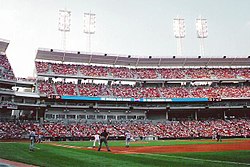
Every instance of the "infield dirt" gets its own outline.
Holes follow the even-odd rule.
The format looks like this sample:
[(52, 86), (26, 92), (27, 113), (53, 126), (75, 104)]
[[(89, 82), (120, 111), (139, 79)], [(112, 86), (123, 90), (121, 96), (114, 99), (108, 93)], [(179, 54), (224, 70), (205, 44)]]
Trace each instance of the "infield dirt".
[[(117, 147), (119, 146), (110, 147), (112, 153), (119, 154), (125, 154), (146, 153), (171, 153), (192, 152), (220, 152), (227, 151), (246, 150), (250, 150), (250, 140), (245, 140), (247, 141), (241, 140), (232, 141), (234, 140), (231, 141), (226, 143), (221, 143), (217, 144), (215, 140), (215, 144), (199, 144), (185, 145), (165, 146), (150, 146), (130, 147)], [(86, 147), (72, 146), (54, 143), (49, 143), (52, 145), (69, 148), (81, 149), (86, 150), (97, 150), (97, 148)], [(106, 146), (104, 146), (101, 151), (107, 151), (105, 147)]]

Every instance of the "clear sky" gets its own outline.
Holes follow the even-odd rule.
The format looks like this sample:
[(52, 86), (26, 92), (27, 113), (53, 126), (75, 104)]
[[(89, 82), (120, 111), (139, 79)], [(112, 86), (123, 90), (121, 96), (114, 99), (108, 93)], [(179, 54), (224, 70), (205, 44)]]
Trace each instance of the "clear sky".
[(183, 56), (187, 57), (199, 55), (199, 41), (196, 37), (195, 23), (195, 19), (200, 15), (208, 20), (208, 31), (209, 35), (205, 42), (205, 53), (207, 57), (222, 57), (222, 55), (235, 56), (245, 56), (250, 55), (250, 0), (0, 0), (0, 38), (10, 40), (10, 44), (7, 50), (7, 55), (17, 77), (25, 77), (33, 75), (34, 67), (34, 60), (38, 47), (47, 48), (62, 49), (62, 34), (58, 30), (59, 10), (66, 8), (72, 12), (70, 31), (67, 36), (67, 50), (80, 51), (86, 51), (86, 45), (87, 37), (83, 32), (83, 13), (91, 11), (96, 14), (96, 32), (92, 38), (92, 52), (138, 55), (165, 56), (171, 56), (176, 54), (176, 40), (173, 34), (173, 19), (178, 15), (185, 19), (186, 29), (186, 36), (183, 42)]

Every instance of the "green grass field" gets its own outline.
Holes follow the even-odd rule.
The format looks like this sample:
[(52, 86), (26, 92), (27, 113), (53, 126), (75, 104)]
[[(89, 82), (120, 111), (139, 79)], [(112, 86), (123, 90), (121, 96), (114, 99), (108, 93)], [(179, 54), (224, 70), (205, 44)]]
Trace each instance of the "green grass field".
[[(40, 166), (67, 167), (71, 166), (74, 167), (81, 166), (92, 167), (101, 166), (118, 167), (122, 166), (139, 167), (168, 166), (180, 167), (181, 166), (200, 166), (204, 167), (227, 166), (250, 166), (250, 150), (244, 151), (215, 152), (194, 153), (154, 154), (150, 153), (138, 154), (116, 154), (105, 152), (98, 152), (95, 150), (84, 150), (54, 146), (44, 143), (40, 144), (36, 144), (36, 148), (35, 152), (29, 152), (29, 143), (0, 143), (0, 157), (6, 159)], [(155, 141), (144, 143), (132, 143), (131, 146), (151, 146), (174, 145), (186, 145), (191, 144), (193, 145), (198, 144), (213, 143), (216, 148), (217, 143), (212, 141), (204, 140), (187, 141), (183, 140), (169, 140), (165, 141)], [(85, 147), (92, 146), (92, 142), (56, 142), (61, 144)], [(109, 143), (111, 147), (118, 146), (124, 146), (124, 141), (110, 141)], [(222, 142), (225, 144), (226, 140)]]
[[(161, 140), (155, 141), (137, 142), (131, 142), (130, 146), (132, 147), (135, 146), (160, 146), (177, 145), (186, 145), (203, 144), (221, 144), (232, 143), (232, 141), (230, 140), (223, 140), (223, 142), (218, 142), (218, 143), (213, 140), (205, 140), (199, 139), (201, 140)], [(58, 143), (66, 145), (76, 146), (80, 146), (87, 147), (92, 146), (93, 142), (89, 141), (81, 142), (75, 141), (71, 142), (67, 142), (63, 141), (64, 142), (58, 142)], [(125, 144), (125, 142), (123, 141), (109, 141), (109, 146), (124, 146)], [(236, 140), (249, 140), (247, 139), (233, 139)]]

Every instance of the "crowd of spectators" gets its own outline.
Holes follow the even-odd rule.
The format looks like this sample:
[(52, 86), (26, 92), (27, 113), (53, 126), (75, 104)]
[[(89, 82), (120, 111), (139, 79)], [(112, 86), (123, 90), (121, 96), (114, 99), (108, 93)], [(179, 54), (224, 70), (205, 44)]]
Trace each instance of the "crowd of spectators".
[(1, 55), (0, 53), (0, 78), (6, 79), (9, 80), (15, 80), (15, 77), (11, 66), (6, 55)]
[(153, 123), (149, 121), (129, 121), (121, 122), (103, 123), (99, 122), (93, 123), (83, 123), (79, 124), (73, 123), (69, 124), (59, 123), (45, 123), (41, 124), (37, 123), (23, 123), (17, 124), (10, 122), (0, 122), (0, 139), (4, 139), (8, 138), (11, 139), (15, 138), (19, 139), (24, 137), (30, 131), (34, 129), (37, 134), (42, 134), (46, 138), (90, 138), (96, 133), (100, 133), (104, 127), (109, 132), (109, 136), (115, 139), (120, 137), (124, 137), (124, 133), (129, 130), (133, 138), (143, 138), (150, 135), (155, 136), (159, 138), (211, 138), (217, 133), (224, 137), (250, 137), (250, 119), (239, 119), (225, 120), (217, 119), (219, 120), (190, 121), (192, 120), (180, 121), (169, 121), (163, 122)]
[(100, 77), (107, 77), (108, 75), (107, 67), (97, 66), (80, 66), (80, 73), (85, 76)]
[(79, 90), (79, 94), (82, 96), (110, 96), (109, 90), (108, 92), (107, 90), (107, 86), (103, 84), (96, 84), (92, 83), (94, 84), (88, 83), (77, 84)]
[(78, 70), (78, 66), (73, 64), (60, 64), (52, 63), (51, 66), (52, 70), (55, 74), (70, 75), (76, 75)]
[(139, 87), (128, 85), (113, 85), (109, 88), (112, 93), (114, 97), (125, 97), (138, 98), (142, 98), (149, 97), (147, 98), (156, 97), (160, 97), (160, 94), (157, 88), (155, 87)]
[(57, 94), (62, 95), (77, 95), (76, 88), (76, 84), (70, 83), (72, 82), (68, 83), (60, 82), (56, 82), (55, 85), (55, 89), (56, 87)]
[(45, 62), (35, 62), (36, 69), (37, 73), (47, 73), (49, 70), (49, 63)]
[(171, 87), (165, 88), (167, 87), (159, 88), (159, 89), (162, 93), (164, 97), (169, 98), (233, 98), (250, 97), (250, 87), (248, 86), (237, 87), (235, 86), (226, 86), (210, 87), (202, 86), (198, 86), (196, 87), (188, 87), (190, 88), (184, 87)]
[(39, 81), (38, 84), (38, 89), (40, 94), (46, 94), (47, 96), (50, 95), (55, 94), (54, 90), (53, 85), (51, 82), (50, 84), (48, 80), (46, 81)]
[(232, 120), (217, 120), (195, 121), (188, 121), (172, 122), (169, 124), (158, 124), (157, 126), (161, 129), (163, 130), (162, 137), (173, 138), (178, 138), (201, 137), (203, 138), (208, 137), (212, 137), (216, 134), (214, 133), (218, 133), (222, 136), (228, 137), (232, 136), (236, 136), (237, 137), (241, 136), (245, 137), (250, 135), (250, 125), (249, 120), (239, 119), (236, 119)]
[(13, 122), (0, 122), (0, 139), (20, 139), (25, 137), (25, 134), (28, 132), (25, 129)]
[(162, 78), (169, 79), (182, 79), (186, 78), (186, 69), (181, 69), (181, 70), (178, 68), (170, 68), (172, 69), (165, 68), (161, 68), (163, 69), (158, 69), (158, 73), (160, 74)]
[(56, 74), (67, 75), (75, 75), (80, 74), (85, 76), (100, 77), (128, 78), (145, 79), (154, 79), (158, 78), (171, 79), (250, 79), (250, 68), (138, 68), (116, 67), (97, 66), (85, 65), (67, 64), (59, 63), (36, 62), (37, 73), (45, 73), (49, 71), (49, 65), (51, 65), (51, 71)]
[(234, 98), (243, 97), (250, 97), (250, 86), (234, 87), (228, 87), (225, 86), (217, 88), (220, 89), (217, 91), (221, 92), (221, 97), (230, 97)]
[(193, 97), (190, 93), (188, 89), (184, 87), (163, 87), (158, 89), (160, 90), (158, 91), (162, 92), (163, 96), (163, 97), (170, 98), (188, 98)]
[(129, 68), (123, 67), (109, 67), (108, 70), (109, 68), (109, 73), (112, 74), (113, 77), (116, 78), (135, 78), (133, 73)]
[[(155, 79), (159, 78), (168, 79), (250, 79), (250, 68), (154, 68), (156, 69), (150, 68), (138, 68), (116, 67), (96, 66), (86, 65), (68, 64), (60, 63), (56, 63), (42, 62), (36, 61), (35, 64), (37, 73), (46, 73), (51, 72), (55, 74), (64, 75), (81, 75), (95, 77), (105, 77), (124, 78), (147, 79)], [(0, 77), (5, 79), (14, 80), (15, 78), (13, 71), (9, 62), (5, 55), (0, 55)]]
[(131, 69), (133, 75), (137, 77), (135, 78), (146, 79), (154, 79), (158, 78), (157, 71), (157, 70), (149, 68), (145, 69), (146, 68), (139, 68), (137, 69)]
[[(203, 68), (195, 69), (190, 68), (192, 69), (187, 69), (185, 70), (185, 74), (188, 78), (197, 79), (209, 79), (213, 78), (213, 74), (212, 76), (211, 71), (214, 69), (207, 69)], [(215, 72), (214, 75), (215, 76), (217, 77)]]
[[(182, 86), (176, 87), (178, 86), (164, 87), (152, 87), (136, 86), (128, 85), (114, 84), (109, 86), (104, 84), (84, 83), (81, 84), (67, 83), (62, 82), (50, 83), (48, 81), (40, 82), (38, 87), (40, 93), (48, 95), (58, 94), (59, 95), (69, 95), (92, 96), (98, 96), (117, 97), (140, 98), (233, 98), (250, 97), (250, 86), (196, 86), (186, 87)], [(55, 86), (55, 92), (53, 86)]]
[(250, 78), (250, 69), (248, 68), (244, 68), (240, 70), (237, 70), (236, 74), (237, 76), (241, 76), (242, 78), (246, 79)]
[(240, 69), (235, 69), (229, 68), (231, 69), (220, 68), (216, 68), (208, 71), (213, 75), (217, 77), (215, 78), (222, 79), (224, 78), (231, 79), (237, 78), (237, 74), (242, 70)]

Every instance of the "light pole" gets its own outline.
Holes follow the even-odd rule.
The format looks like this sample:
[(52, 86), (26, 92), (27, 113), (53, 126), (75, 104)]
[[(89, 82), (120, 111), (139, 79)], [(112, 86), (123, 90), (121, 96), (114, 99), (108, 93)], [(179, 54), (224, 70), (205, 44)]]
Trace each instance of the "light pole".
[(177, 40), (177, 55), (182, 56), (182, 39), (185, 38), (186, 33), (185, 32), (185, 23), (183, 18), (179, 18), (177, 15), (177, 19), (176, 17), (173, 22), (173, 27), (174, 35)]
[(66, 33), (70, 31), (70, 24), (71, 18), (70, 20), (71, 14), (71, 12), (66, 10), (66, 9), (64, 10), (59, 10), (59, 19), (58, 30), (62, 32), (62, 42), (64, 53), (63, 60), (61, 61), (64, 61), (66, 49)]
[(203, 19), (200, 15), (200, 17), (196, 19), (196, 23), (197, 37), (198, 38), (200, 39), (200, 55), (203, 56), (205, 55), (205, 52), (204, 39), (208, 37), (208, 32), (207, 19)]
[(96, 14), (91, 13), (91, 11), (88, 13), (84, 13), (84, 33), (88, 35), (88, 46), (87, 48), (90, 53), (91, 51), (91, 35), (95, 33), (95, 28), (96, 18)]

